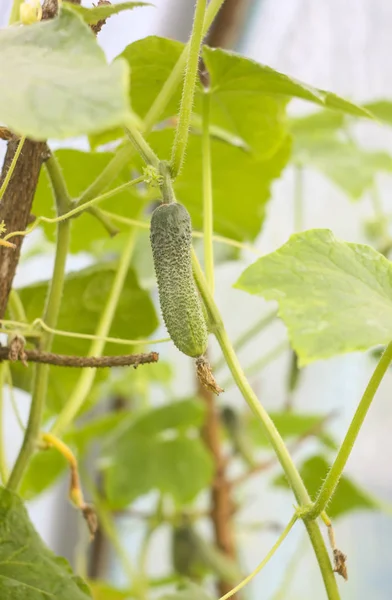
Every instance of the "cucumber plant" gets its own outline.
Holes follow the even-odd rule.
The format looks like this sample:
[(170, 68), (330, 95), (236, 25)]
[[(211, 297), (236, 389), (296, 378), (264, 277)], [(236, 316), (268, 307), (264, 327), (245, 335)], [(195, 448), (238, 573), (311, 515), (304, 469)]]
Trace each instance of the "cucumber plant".
[[(0, 101), (0, 136), (7, 145), (0, 186), (0, 331), (7, 336), (7, 347), (0, 348), (0, 596), (6, 600), (38, 600), (46, 596), (67, 600), (147, 598), (153, 595), (172, 600), (185, 600), (236, 597), (262, 570), (266, 582), (270, 572), (267, 562), (301, 521), (316, 559), (311, 572), (321, 572), (317, 597), (332, 600), (348, 597), (338, 578), (358, 580), (360, 574), (349, 567), (335, 521), (353, 509), (384, 510), (386, 505), (355, 484), (343, 472), (371, 404), (392, 359), (391, 238), (376, 186), (376, 173), (392, 171), (392, 158), (385, 152), (367, 152), (356, 144), (351, 131), (357, 120), (392, 122), (392, 103), (381, 101), (363, 106), (296, 80), (238, 54), (203, 44), (225, 0), (197, 0), (191, 37), (187, 44), (153, 36), (132, 43), (109, 65), (96, 39), (101, 27), (111, 27), (110, 15), (133, 9), (149, 10), (147, 2), (106, 3), (87, 9), (76, 0), (12, 1), (9, 26), (0, 31), (0, 61), (4, 65)], [(297, 412), (294, 407), (303, 368), (314, 361), (375, 348), (376, 367), (340, 446), (327, 430), (331, 416)], [(356, 200), (371, 192), (376, 215), (364, 226), (371, 245), (342, 242), (327, 229), (302, 230), (303, 181), (310, 169), (316, 169)], [(82, 531), (75, 571), (48, 549), (30, 521), (24, 503), (51, 487), (66, 472), (69, 478), (69, 498), (87, 525)], [(254, 571), (239, 562), (242, 548), (236, 532), (244, 528), (237, 489), (256, 476), (268, 478), (269, 489), (290, 488), (292, 515), (269, 525), (261, 506), (259, 527), (251, 523), (252, 535), (263, 536), (268, 525), (276, 531), (276, 541), (265, 555), (254, 557)], [(231, 342), (215, 295), (215, 275), (223, 262), (243, 260), (251, 252), (259, 256), (239, 274), (234, 287), (278, 305)], [(295, 176), (296, 231), (282, 247), (262, 257), (253, 243), (263, 229), (272, 184), (288, 168)], [(290, 352), (290, 370), (280, 375), (287, 383), (287, 401), (282, 409), (269, 414), (249, 379), (280, 354)], [(286, 326), (289, 338), (243, 369), (237, 354), (279, 318)], [(28, 284), (13, 284), (16, 268), (30, 274), (33, 257), (55, 255), (51, 275)], [(16, 460), (10, 462), (3, 425), (8, 396), (22, 432)], [(119, 523), (120, 518), (143, 521), (143, 538), (136, 559), (130, 557)], [(157, 529), (171, 533), (163, 543), (167, 572), (158, 579), (147, 559)], [(97, 553), (106, 545), (114, 552), (126, 575), (122, 589), (113, 584)], [(296, 119), (286, 117), (287, 104), (295, 97), (318, 107), (313, 115)], [(56, 150), (53, 141), (85, 135), (91, 150), (82, 152), (71, 146)], [(14, 389), (27, 391), (32, 397), (26, 425), (20, 417)], [(299, 468), (291, 454), (310, 439), (313, 451)], [(275, 597), (294, 598), (289, 568)], [(66, 262), (81, 252), (89, 255), (89, 266), (71, 270)], [(192, 375), (180, 378), (192, 358), (197, 360), (197, 377)], [(230, 401), (234, 383), (244, 401), (242, 409)], [(133, 503), (149, 494), (145, 512)], [(156, 338), (162, 315), (166, 331)], [(221, 369), (226, 367), (231, 375), (225, 382)], [(30, 247), (21, 246), (26, 236), (31, 239)], [(200, 57), (205, 67), (199, 77)], [(279, 465), (279, 475), (268, 470)]]

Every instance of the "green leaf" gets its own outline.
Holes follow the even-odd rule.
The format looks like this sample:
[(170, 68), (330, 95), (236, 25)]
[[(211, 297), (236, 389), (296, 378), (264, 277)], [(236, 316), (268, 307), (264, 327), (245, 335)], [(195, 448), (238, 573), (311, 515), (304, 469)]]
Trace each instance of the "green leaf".
[[(55, 152), (67, 184), (71, 197), (76, 198), (96, 179), (114, 156), (111, 152), (91, 153), (74, 150), (64, 149)], [(108, 238), (108, 234), (99, 221), (90, 214), (86, 212), (71, 220), (71, 239), (70, 248), (71, 252), (92, 251), (98, 240)], [(134, 219), (138, 216), (144, 199), (133, 186), (103, 202), (99, 206), (117, 214)], [(36, 216), (55, 217), (55, 208), (49, 179), (45, 169), (42, 168), (34, 200), (33, 211)], [(128, 165), (112, 183), (109, 189), (114, 188), (130, 180), (132, 166)], [(43, 228), (49, 240), (54, 241), (56, 236), (56, 224), (42, 223)]]
[(289, 127), (294, 137), (301, 136), (319, 137), (333, 134), (342, 129), (345, 123), (345, 116), (343, 113), (330, 110), (322, 110), (303, 117), (295, 118), (289, 120)]
[(60, 453), (54, 449), (36, 452), (31, 460), (23, 478), (20, 491), (21, 496), (26, 500), (30, 500), (40, 494), (46, 489), (55, 483), (63, 474), (67, 468), (67, 463)]
[(378, 119), (383, 122), (387, 124), (392, 125), (392, 102), (389, 100), (384, 100), (380, 99), (366, 104), (363, 106), (369, 111)]
[[(200, 439), (186, 436), (186, 431), (202, 425), (204, 414), (204, 406), (197, 400), (184, 400), (154, 409), (141, 416), (126, 423), (122, 434), (115, 437), (112, 441), (111, 446), (107, 445), (107, 455), (104, 472), (106, 493), (111, 506), (118, 508), (126, 506), (138, 497), (152, 490), (157, 489), (172, 496), (175, 501), (181, 504), (191, 502), (200, 491), (208, 485), (213, 474), (212, 459)], [(166, 435), (171, 430), (171, 436)]]
[[(67, 331), (94, 334), (112, 285), (115, 276), (116, 264), (107, 263), (90, 267), (71, 273), (66, 276), (62, 303), (58, 323), (58, 329)], [(153, 304), (147, 292), (140, 288), (134, 273), (130, 268), (126, 278), (109, 335), (113, 337), (131, 339), (148, 337), (156, 328), (158, 324), (157, 318)], [(26, 311), (27, 320), (31, 322), (42, 315), (49, 282), (45, 281), (20, 289), (19, 293)], [(86, 355), (92, 341), (66, 337), (56, 336), (53, 345), (53, 351), (66, 354)], [(132, 347), (122, 346), (108, 343), (105, 347), (105, 354), (119, 354), (132, 351)]]
[(66, 560), (55, 556), (45, 545), (36, 532), (19, 497), (4, 488), (0, 488), (0, 596), (6, 600), (41, 600), (48, 598), (55, 598), (59, 600), (89, 600), (91, 595), (85, 583), (73, 574)]
[(132, 431), (136, 434), (147, 436), (154, 435), (166, 430), (175, 429), (179, 431), (183, 431), (193, 427), (199, 428), (204, 423), (205, 411), (205, 407), (201, 400), (197, 399), (188, 399), (174, 402), (154, 409), (149, 411), (135, 419), (132, 425)]
[(351, 142), (343, 142), (333, 138), (321, 137), (300, 136), (295, 139), (293, 149), (293, 159), (296, 164), (307, 167), (312, 167), (320, 171), (337, 185), (347, 194), (354, 199), (359, 199), (367, 189), (373, 185), (376, 174), (380, 171), (392, 172), (392, 157), (385, 152), (371, 152), (363, 149)]
[(258, 154), (268, 156), (274, 153), (287, 134), (287, 125), (285, 117), (285, 106), (293, 98), (300, 98), (336, 110), (362, 117), (372, 117), (366, 110), (335, 95), (302, 83), (271, 68), (229, 51), (204, 47), (203, 56), (210, 78), (212, 104), (211, 113), (211, 122), (234, 133), (241, 138)]
[(388, 260), (369, 246), (338, 241), (329, 230), (315, 229), (291, 236), (288, 242), (276, 251), (261, 258), (243, 272), (234, 287), (258, 295), (268, 300), (276, 300), (279, 305), (279, 315), (286, 324), (291, 342), (300, 359), (300, 366), (339, 354), (368, 349), (375, 346), (388, 343), (392, 337), (392, 267)]
[(159, 600), (212, 600), (211, 596), (206, 593), (203, 588), (191, 582), (188, 582), (180, 588), (177, 592), (171, 593), (160, 597)]
[[(203, 50), (203, 59), (210, 76), (211, 112), (211, 122), (212, 130), (226, 131), (225, 137), (229, 139), (233, 136), (251, 149), (259, 156), (266, 158), (271, 157), (279, 148), (287, 136), (287, 126), (285, 114), (286, 104), (294, 97), (302, 98), (320, 105), (358, 116), (367, 117), (371, 116), (366, 110), (332, 94), (298, 82), (276, 71), (237, 54), (219, 49), (213, 49), (205, 46)], [(143, 118), (162, 88), (182, 52), (184, 45), (164, 38), (149, 37), (128, 46), (121, 55), (130, 65), (132, 76), (131, 102), (133, 109)], [(181, 93), (179, 85), (159, 121), (177, 115)], [(201, 115), (201, 96), (196, 94), (194, 113)]]
[(206, 487), (210, 484), (213, 474), (213, 467), (211, 457), (200, 440), (186, 437), (179, 437), (172, 439), (149, 438), (138, 435), (131, 438), (123, 438), (117, 442), (118, 446), (112, 457), (109, 465), (105, 470), (105, 487), (108, 500), (112, 508), (124, 508), (137, 498), (144, 495), (153, 490), (159, 490), (163, 493), (170, 495), (180, 505), (191, 502)]
[[(149, 36), (133, 43), (126, 47), (120, 57), (126, 60), (130, 66), (132, 75), (131, 98), (131, 104), (133, 109), (140, 117), (144, 118), (169, 76), (184, 48), (184, 43), (154, 36)], [(166, 109), (160, 116), (160, 120), (177, 114), (182, 92), (182, 80), (174, 91)]]
[[(331, 447), (331, 439), (325, 434), (323, 425), (325, 417), (315, 414), (291, 412), (284, 411), (282, 412), (271, 412), (270, 416), (283, 439), (288, 440), (295, 439), (308, 434), (313, 431), (312, 436), (317, 438), (328, 447)], [(252, 416), (249, 416), (247, 421), (248, 429), (248, 434), (251, 438), (253, 444), (261, 446), (270, 446), (269, 442), (260, 426), (259, 420)], [(332, 441), (332, 449), (336, 446)]]
[(212, 93), (235, 94), (237, 90), (246, 91), (251, 95), (269, 95), (284, 99), (299, 98), (321, 105), (327, 108), (341, 111), (347, 114), (361, 117), (372, 118), (371, 114), (364, 108), (327, 91), (315, 88), (250, 59), (230, 51), (204, 46), (203, 51), (203, 57), (212, 79), (211, 84)]
[(85, 23), (90, 24), (94, 24), (101, 20), (104, 20), (113, 15), (126, 10), (131, 10), (138, 7), (147, 6), (154, 6), (150, 3), (144, 2), (127, 2), (111, 5), (100, 5), (89, 8), (69, 2), (65, 2), (66, 6), (73, 10), (81, 16)]
[(50, 138), (62, 138), (100, 131), (109, 128), (123, 125), (129, 112), (128, 69), (125, 61), (119, 60), (108, 66), (103, 51), (98, 45), (92, 32), (73, 11), (64, 7), (58, 18), (23, 27), (15, 26), (0, 31), (0, 61), (2, 65), (2, 92), (0, 98), (0, 121), (15, 132), (39, 140)]
[[(346, 513), (356, 510), (374, 510), (380, 508), (367, 493), (351, 481), (347, 476), (343, 475), (340, 480), (338, 486), (330, 504), (327, 509), (328, 515), (333, 519)], [(315, 499), (322, 483), (324, 480), (330, 468), (328, 463), (323, 456), (314, 456), (304, 462), (300, 470), (304, 483), (311, 497)], [(280, 476), (274, 480), (274, 485), (282, 487), (288, 487), (288, 484), (284, 476)]]
[[(213, 138), (211, 144), (213, 178), (212, 180), (214, 203), (214, 232), (239, 240), (252, 240), (258, 235), (265, 216), (265, 207), (270, 197), (270, 188), (274, 179), (279, 177), (288, 160), (290, 151), (290, 139), (286, 140), (277, 153), (268, 160), (262, 160), (242, 149)], [(186, 162), (174, 185), (177, 199), (187, 207), (191, 215), (194, 229), (202, 229), (202, 186), (201, 137), (192, 134), (189, 138)], [(169, 157), (173, 131), (165, 130), (152, 133), (149, 139), (159, 156), (163, 158)]]
[[(115, 274), (115, 264), (107, 263), (92, 267), (67, 275), (65, 282), (63, 299), (58, 324), (58, 329), (72, 332), (94, 334), (109, 293)], [(156, 313), (152, 302), (148, 294), (138, 286), (134, 272), (130, 269), (128, 273), (109, 335), (118, 338), (135, 339), (148, 337), (156, 328), (158, 324)], [(46, 417), (58, 413), (68, 399), (74, 388), (82, 370), (77, 368), (65, 369), (61, 367), (51, 366), (49, 370), (49, 385)], [(49, 282), (45, 281), (20, 289), (20, 295), (26, 310), (27, 319), (31, 322), (42, 315)], [(55, 336), (53, 347), (54, 352), (81, 356), (86, 355), (91, 344), (91, 340), (60, 336)], [(32, 369), (16, 363), (11, 366), (15, 386), (28, 391), (31, 389)], [(115, 355), (134, 351), (134, 347), (108, 343), (105, 347), (105, 354)], [(98, 369), (95, 382), (96, 386), (109, 376), (109, 369)], [(94, 398), (94, 389), (90, 394), (86, 407)]]

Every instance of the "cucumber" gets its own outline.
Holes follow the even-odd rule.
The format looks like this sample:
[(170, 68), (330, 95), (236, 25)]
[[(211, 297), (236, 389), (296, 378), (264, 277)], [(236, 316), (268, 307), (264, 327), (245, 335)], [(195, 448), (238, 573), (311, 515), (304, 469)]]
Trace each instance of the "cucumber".
[(158, 285), (160, 305), (164, 321), (171, 339), (179, 350), (188, 356), (196, 358), (202, 356), (207, 349), (208, 337), (207, 327), (201, 301), (193, 277), (191, 261), (191, 252), (192, 232), (190, 215), (184, 206), (176, 202), (162, 204), (153, 212), (151, 220), (150, 237), (154, 264)]

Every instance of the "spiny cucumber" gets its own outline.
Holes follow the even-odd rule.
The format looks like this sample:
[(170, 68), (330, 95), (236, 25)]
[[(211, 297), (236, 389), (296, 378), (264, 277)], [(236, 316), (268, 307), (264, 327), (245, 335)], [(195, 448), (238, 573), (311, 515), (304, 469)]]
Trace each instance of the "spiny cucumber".
[(164, 321), (170, 336), (177, 348), (185, 354), (192, 357), (200, 357), (207, 350), (208, 335), (206, 322), (200, 298), (193, 277), (191, 261), (191, 250), (192, 232), (190, 215), (184, 206), (176, 202), (163, 204), (154, 210), (151, 220), (150, 235), (155, 270), (158, 284), (160, 304)]

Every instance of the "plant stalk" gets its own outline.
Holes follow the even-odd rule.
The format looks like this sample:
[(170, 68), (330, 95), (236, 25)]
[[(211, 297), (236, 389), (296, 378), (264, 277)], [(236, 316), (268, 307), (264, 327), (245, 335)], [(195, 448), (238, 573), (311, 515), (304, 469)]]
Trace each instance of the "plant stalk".
[[(49, 365), (40, 364), (35, 368), (34, 384), (29, 418), (22, 446), (12, 471), (7, 486), (10, 490), (17, 491), (34, 450), (38, 441), (43, 413), (45, 405), (48, 384), (49, 370)], [(60, 310), (65, 274), (66, 259), (68, 253), (70, 234), (70, 221), (59, 223), (57, 237), (55, 263), (43, 318), (44, 322), (50, 327), (56, 326)], [(54, 334), (46, 333), (42, 336), (40, 350), (50, 351)]]
[[(310, 498), (300, 475), (295, 466), (288, 450), (284, 442), (270, 417), (254, 393), (244, 374), (224, 327), (219, 311), (210, 293), (195, 252), (192, 251), (192, 261), (195, 279), (209, 315), (213, 328), (214, 333), (220, 346), (228, 366), (239, 389), (248, 405), (259, 420), (265, 434), (272, 446), (283, 469), (292, 490), (301, 508), (310, 504)], [(340, 598), (335, 578), (327, 550), (317, 523), (309, 520), (305, 524), (317, 558), (329, 600), (336, 600)]]
[(380, 359), (363, 395), (333, 464), (310, 511), (305, 518), (315, 519), (326, 509), (327, 505), (332, 498), (358, 435), (368, 411), (383, 378), (392, 360), (392, 342), (390, 342)]
[(206, 90), (203, 96), (203, 122), (202, 145), (203, 183), (203, 216), (204, 248), (204, 264), (206, 279), (211, 293), (214, 294), (214, 254), (212, 236), (213, 238), (213, 202), (212, 179), (211, 151), (209, 125), (210, 117), (210, 95)]
[(178, 175), (182, 167), (186, 152), (189, 132), (189, 128), (193, 106), (196, 86), (200, 51), (203, 37), (203, 26), (207, 3), (206, 0), (197, 0), (192, 31), (189, 46), (189, 52), (185, 74), (181, 103), (176, 131), (172, 149), (171, 164), (171, 170), (173, 178)]
[(147, 142), (144, 137), (139, 130), (132, 118), (128, 118), (126, 125), (126, 132), (129, 139), (136, 150), (147, 164), (152, 166), (158, 170), (160, 161), (160, 160)]

